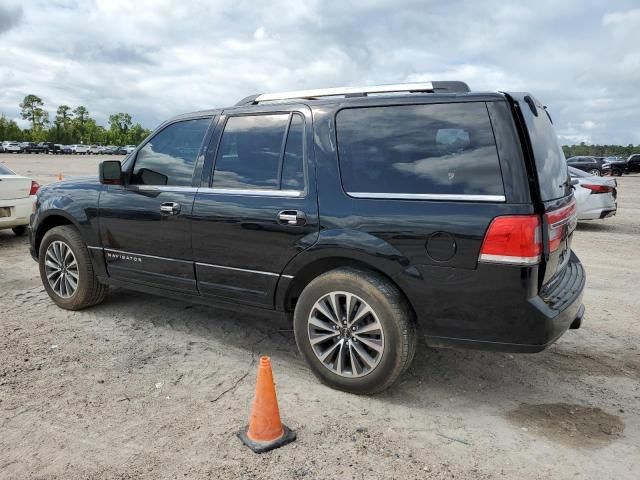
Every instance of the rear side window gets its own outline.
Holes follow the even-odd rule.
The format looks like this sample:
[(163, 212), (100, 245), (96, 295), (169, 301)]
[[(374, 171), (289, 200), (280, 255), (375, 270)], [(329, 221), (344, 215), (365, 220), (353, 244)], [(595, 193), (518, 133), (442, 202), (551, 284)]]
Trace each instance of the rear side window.
[[(567, 165), (563, 151), (559, 144), (553, 125), (547, 115), (537, 115), (527, 102), (519, 102), (528, 131), (535, 161), (541, 198), (544, 201), (554, 200), (571, 194), (572, 190), (569, 184), (569, 178)], [(544, 110), (543, 105), (531, 97), (527, 96), (537, 107), (537, 111)], [(578, 163), (587, 163), (594, 161), (588, 157), (579, 157)]]
[(380, 193), (384, 194), (479, 195), (504, 196), (504, 191), (496, 146), (486, 106), (483, 102), (467, 103), (416, 105), (346, 109), (338, 113), (336, 123), (341, 174), (344, 190), (350, 194)]
[(149, 185), (188, 186), (192, 185), (192, 179), (197, 156), (211, 118), (198, 119), (178, 122), (169, 125), (149, 140), (139, 151), (136, 158), (130, 182), (134, 185)]
[(276, 190), (304, 191), (303, 140), (304, 121), (300, 114), (283, 114), (253, 115), (230, 117), (227, 121), (216, 157), (214, 174), (212, 188)]

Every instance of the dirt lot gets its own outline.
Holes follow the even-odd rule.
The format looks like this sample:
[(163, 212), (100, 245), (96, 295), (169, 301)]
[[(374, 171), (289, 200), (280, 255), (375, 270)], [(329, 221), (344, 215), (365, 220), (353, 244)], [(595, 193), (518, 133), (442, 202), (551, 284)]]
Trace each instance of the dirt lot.
[[(24, 238), (15, 238), (11, 232), (0, 232), (0, 478), (399, 478), (637, 479), (640, 468), (640, 314), (640, 176), (620, 178), (618, 215), (603, 222), (580, 224), (573, 246), (588, 271), (584, 328), (568, 333), (546, 352), (529, 356), (420, 347), (412, 368), (391, 390), (370, 398), (336, 392), (318, 383), (298, 355), (290, 325), (267, 312), (241, 313), (228, 309), (202, 307), (128, 291), (114, 290), (101, 306), (82, 312), (68, 312), (55, 307), (44, 292)], [(248, 419), (258, 355), (272, 356), (283, 421), (298, 432), (298, 442), (263, 455), (252, 454), (234, 435)], [(46, 184), (62, 171), (64, 177), (94, 172), (98, 158), (0, 155), (1, 162)]]

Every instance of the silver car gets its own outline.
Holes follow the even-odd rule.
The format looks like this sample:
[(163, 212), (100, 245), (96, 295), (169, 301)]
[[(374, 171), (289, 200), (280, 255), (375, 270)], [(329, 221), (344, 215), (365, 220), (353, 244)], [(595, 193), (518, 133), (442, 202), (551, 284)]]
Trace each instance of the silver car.
[(584, 220), (603, 219), (615, 215), (617, 211), (617, 181), (612, 178), (593, 176), (581, 170), (572, 167), (568, 167), (572, 179), (576, 179), (579, 182), (574, 186), (575, 190), (574, 195), (576, 199), (578, 220)]

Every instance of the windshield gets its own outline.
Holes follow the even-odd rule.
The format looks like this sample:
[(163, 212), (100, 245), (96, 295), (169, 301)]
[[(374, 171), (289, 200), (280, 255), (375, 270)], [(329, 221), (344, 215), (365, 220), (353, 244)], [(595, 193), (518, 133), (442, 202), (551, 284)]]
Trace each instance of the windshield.
[(579, 177), (584, 178), (593, 176), (585, 172), (574, 167), (568, 166), (569, 172), (572, 177)]
[(0, 175), (15, 175), (15, 173), (9, 169), (9, 168), (4, 165), (0, 164)]

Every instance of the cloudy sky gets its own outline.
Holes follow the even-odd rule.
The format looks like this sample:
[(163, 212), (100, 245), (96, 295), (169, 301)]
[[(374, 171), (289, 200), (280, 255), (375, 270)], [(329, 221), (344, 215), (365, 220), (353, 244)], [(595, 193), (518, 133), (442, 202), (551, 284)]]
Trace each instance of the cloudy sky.
[(152, 128), (168, 117), (188, 111), (229, 105), (251, 93), (346, 85), (360, 85), (437, 79), (467, 81), (473, 90), (527, 90), (549, 106), (562, 142), (640, 144), (640, 1), (601, 1), (545, 0), (513, 2), (502, 0), (465, 1), (361, 0), (264, 1), (166, 0), (0, 0), (0, 113), (18, 119), (20, 99), (31, 92), (42, 97), (52, 117), (58, 104), (83, 105), (103, 124), (110, 113), (128, 111), (146, 127)]

